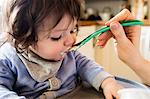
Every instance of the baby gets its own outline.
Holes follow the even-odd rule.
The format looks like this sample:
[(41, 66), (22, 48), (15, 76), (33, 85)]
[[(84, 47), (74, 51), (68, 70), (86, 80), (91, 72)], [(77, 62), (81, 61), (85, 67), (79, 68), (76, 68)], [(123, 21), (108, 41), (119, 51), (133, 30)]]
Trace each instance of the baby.
[(114, 80), (113, 76), (103, 70), (103, 68), (77, 51), (72, 51), (70, 50), (76, 41), (76, 37), (78, 30), (78, 22), (80, 17), (80, 13), (82, 6), (83, 1), (79, 0), (5, 0), (6, 5), (4, 11), (5, 11), (4, 16), (4, 36), (1, 43), (0, 52), (0, 99), (4, 99), (8, 98), (15, 99), (33, 99), (37, 98), (42, 99), (50, 99), (59, 97), (72, 91), (78, 86), (80, 85), (79, 78), (83, 81), (85, 81), (92, 85), (98, 92), (102, 87), (104, 94), (107, 99), (118, 98), (117, 91), (122, 87)]

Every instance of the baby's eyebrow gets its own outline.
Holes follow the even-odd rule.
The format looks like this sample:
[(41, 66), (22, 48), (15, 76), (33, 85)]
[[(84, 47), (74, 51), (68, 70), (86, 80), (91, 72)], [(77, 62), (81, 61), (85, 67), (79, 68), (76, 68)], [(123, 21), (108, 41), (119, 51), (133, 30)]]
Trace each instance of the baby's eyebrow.
[[(52, 31), (54, 32), (58, 32), (67, 31), (68, 29), (69, 28), (66, 28), (62, 29), (56, 29)], [(75, 24), (75, 27), (72, 29), (77, 28), (78, 28), (78, 24)]]
[(68, 29), (56, 29), (58, 30), (54, 30), (53, 32), (65, 31)]

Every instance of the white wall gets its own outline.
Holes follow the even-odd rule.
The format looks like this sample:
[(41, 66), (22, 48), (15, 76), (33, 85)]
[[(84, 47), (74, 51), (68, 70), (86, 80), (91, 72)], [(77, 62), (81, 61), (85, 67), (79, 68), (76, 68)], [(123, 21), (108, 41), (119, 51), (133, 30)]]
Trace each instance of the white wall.
[[(89, 41), (84, 45), (80, 48), (77, 50), (80, 52), (84, 55), (93, 60), (95, 60), (95, 57), (94, 52), (95, 54), (93, 44), (93, 39), (92, 39)], [(81, 41), (82, 40), (94, 32), (95, 32), (96, 28), (96, 26), (94, 25), (90, 26), (80, 26), (79, 28), (79, 32), (77, 38), (77, 42)]]
[(142, 54), (145, 59), (150, 60), (150, 26), (142, 26), (141, 31), (141, 37), (140, 41), (141, 39), (140, 44), (140, 50)]
[(0, 31), (1, 29), (1, 25), (2, 21), (1, 17), (2, 19), (1, 15), (2, 9), (1, 5), (2, 7), (2, 3), (0, 1)]

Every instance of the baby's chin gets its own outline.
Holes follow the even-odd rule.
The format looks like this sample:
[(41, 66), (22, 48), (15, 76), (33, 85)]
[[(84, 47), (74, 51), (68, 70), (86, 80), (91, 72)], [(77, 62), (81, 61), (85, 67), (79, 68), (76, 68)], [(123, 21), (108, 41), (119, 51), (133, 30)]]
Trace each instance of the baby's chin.
[(49, 61), (54, 62), (58, 62), (63, 60), (66, 55), (67, 54), (62, 54), (64, 55), (60, 55), (59, 57), (52, 59), (48, 59)]
[(62, 61), (64, 59), (68, 52), (68, 50), (63, 52), (57, 54), (57, 55), (50, 56), (46, 55), (44, 56), (45, 55), (39, 57), (43, 57), (42, 58), (48, 61), (55, 62)]
[(62, 57), (56, 58), (52, 58), (40, 56), (42, 60), (48, 61), (51, 62), (58, 62), (62, 60), (64, 58)]
[(50, 62), (58, 62), (62, 60), (63, 59), (44, 59)]

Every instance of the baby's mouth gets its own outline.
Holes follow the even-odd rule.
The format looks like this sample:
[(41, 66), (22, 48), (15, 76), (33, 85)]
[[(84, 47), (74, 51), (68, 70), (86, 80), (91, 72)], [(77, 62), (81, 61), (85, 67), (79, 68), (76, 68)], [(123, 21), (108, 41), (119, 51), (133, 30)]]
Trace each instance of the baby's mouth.
[(61, 56), (63, 56), (67, 54), (69, 52), (70, 48), (67, 49), (67, 50), (60, 53)]
[(60, 55), (62, 56), (66, 53), (63, 52), (61, 52)]
[(60, 55), (63, 56), (69, 52), (67, 51), (63, 52), (61, 52)]

